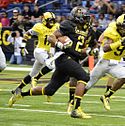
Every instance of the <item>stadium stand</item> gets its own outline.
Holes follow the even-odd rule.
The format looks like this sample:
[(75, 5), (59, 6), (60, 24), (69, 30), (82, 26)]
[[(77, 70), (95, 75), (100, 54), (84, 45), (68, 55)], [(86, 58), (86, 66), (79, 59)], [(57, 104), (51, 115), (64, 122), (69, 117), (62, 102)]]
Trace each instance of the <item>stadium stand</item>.
[[(99, 15), (101, 12), (97, 9), (99, 8), (93, 9), (92, 7), (94, 4), (96, 0), (65, 0), (0, 0), (0, 16), (4, 10), (5, 11), (8, 13), (8, 17), (11, 18), (13, 15), (13, 10), (16, 9), (20, 11), (18, 12), (22, 14), (22, 10), (23, 10), (25, 4), (28, 4), (33, 12), (34, 8), (34, 5), (36, 1), (39, 5), (39, 8), (42, 9), (42, 12), (46, 11), (50, 11), (54, 13), (58, 16), (59, 21), (65, 20), (64, 19), (69, 17), (70, 11), (73, 7), (77, 5), (81, 5), (87, 7), (90, 11), (91, 14), (94, 15), (95, 19), (94, 18), (95, 22), (92, 24), (97, 25), (98, 23)], [(105, 0), (106, 1), (112, 3), (117, 11), (118, 12), (113, 15), (115, 18), (113, 20), (120, 14), (125, 13), (125, 10), (123, 9), (122, 8), (123, 4), (125, 7), (125, 0)], [(106, 21), (107, 20), (109, 20), (109, 17), (110, 13), (104, 13)], [(102, 31), (105, 29), (101, 29), (98, 24), (98, 28), (102, 30)], [(82, 3), (80, 3), (76, 1), (80, 1)], [(74, 5), (73, 2), (73, 1), (75, 1)], [(121, 11), (118, 10), (122, 9), (121, 10)], [(0, 17), (1, 19), (1, 15)], [(121, 13), (118, 13), (119, 12)]]

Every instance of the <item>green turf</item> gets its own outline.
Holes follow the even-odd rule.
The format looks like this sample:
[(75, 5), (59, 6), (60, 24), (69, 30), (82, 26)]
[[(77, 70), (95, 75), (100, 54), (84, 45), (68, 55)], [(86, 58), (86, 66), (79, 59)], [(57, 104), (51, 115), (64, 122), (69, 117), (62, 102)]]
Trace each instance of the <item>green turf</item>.
[[(57, 93), (52, 97), (52, 102), (48, 103), (46, 101), (46, 97), (44, 96), (38, 96), (26, 97), (18, 101), (17, 102), (13, 108), (9, 108), (7, 105), (8, 101), (11, 96), (11, 95), (10, 91), (16, 87), (24, 76), (28, 74), (28, 72), (14, 71), (6, 71), (6, 70), (1, 73), (0, 80), (0, 126), (125, 126), (125, 98), (124, 93), (125, 95), (125, 91), (124, 89), (120, 89), (115, 95), (116, 97), (111, 100), (111, 111), (105, 111), (99, 99), (102, 94), (103, 94), (105, 90), (104, 88), (96, 87), (98, 88), (93, 88), (87, 93), (89, 94), (85, 96), (82, 101), (82, 108), (84, 108), (84, 111), (92, 115), (92, 119), (77, 119), (71, 118), (68, 114), (67, 116), (66, 110), (68, 98), (68, 89), (66, 85), (65, 85), (59, 89)], [(100, 85), (104, 86), (106, 82), (107, 78), (103, 78), (97, 83), (98, 87)], [(50, 78), (51, 74), (51, 73), (42, 78), (40, 81)], [(28, 86), (23, 90), (26, 90), (30, 87)], [(24, 66), (20, 66), (18, 67), (22, 67)]]

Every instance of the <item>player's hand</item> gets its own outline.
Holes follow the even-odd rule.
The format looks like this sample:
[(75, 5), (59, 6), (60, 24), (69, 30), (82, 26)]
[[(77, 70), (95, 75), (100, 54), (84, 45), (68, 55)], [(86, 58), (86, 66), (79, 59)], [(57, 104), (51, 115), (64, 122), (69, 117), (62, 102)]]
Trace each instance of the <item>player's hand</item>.
[(125, 46), (125, 37), (123, 37), (121, 41), (121, 45), (124, 46)]
[(68, 41), (64, 43), (61, 43), (59, 40), (57, 43), (56, 41), (56, 46), (61, 49), (65, 49), (71, 47), (72, 45), (72, 41)]
[(63, 49), (63, 43), (62, 43), (59, 41), (57, 41), (55, 45), (59, 48), (62, 49)]
[(91, 51), (91, 48), (89, 47), (87, 48), (86, 49), (86, 54), (89, 55), (90, 55)]
[(93, 50), (93, 54), (96, 56), (98, 56), (99, 52), (99, 49), (98, 48), (94, 48)]

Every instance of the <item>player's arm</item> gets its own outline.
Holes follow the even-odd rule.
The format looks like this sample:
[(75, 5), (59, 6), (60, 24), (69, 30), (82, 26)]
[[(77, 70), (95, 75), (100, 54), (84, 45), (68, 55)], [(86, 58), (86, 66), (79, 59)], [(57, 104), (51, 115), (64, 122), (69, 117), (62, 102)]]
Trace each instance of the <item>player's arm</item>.
[(37, 35), (37, 33), (33, 30), (31, 29), (29, 30), (25, 33), (23, 37), (24, 41), (26, 41), (32, 37), (30, 36)]
[(114, 44), (112, 39), (105, 37), (103, 40), (104, 46), (103, 47), (103, 51), (106, 52), (111, 51), (112, 50), (111, 46), (113, 45), (111, 44)]
[(104, 44), (103, 51), (106, 52), (116, 49), (121, 46), (125, 46), (125, 37), (122, 37), (124, 38), (117, 40), (119, 41), (113, 42), (113, 40), (109, 38), (105, 38), (107, 39), (104, 38)]

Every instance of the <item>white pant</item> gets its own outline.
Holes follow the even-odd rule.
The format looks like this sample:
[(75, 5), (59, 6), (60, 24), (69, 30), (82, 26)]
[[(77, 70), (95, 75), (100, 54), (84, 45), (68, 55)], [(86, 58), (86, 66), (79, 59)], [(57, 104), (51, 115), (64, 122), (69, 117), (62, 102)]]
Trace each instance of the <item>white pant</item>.
[(119, 63), (117, 61), (115, 62), (111, 60), (110, 62), (110, 60), (100, 59), (90, 74), (90, 79), (87, 85), (86, 84), (86, 89), (90, 89), (100, 78), (107, 74), (109, 74), (113, 76), (113, 77), (120, 78), (125, 78), (125, 67), (124, 67)]
[(35, 76), (40, 70), (40, 69), (46, 65), (45, 62), (49, 57), (49, 55), (47, 51), (43, 49), (39, 48), (35, 48), (34, 53), (35, 61), (33, 65), (33, 67), (30, 73), (28, 74), (32, 77)]
[(0, 45), (0, 71), (4, 70), (6, 67), (6, 59), (1, 47)]

